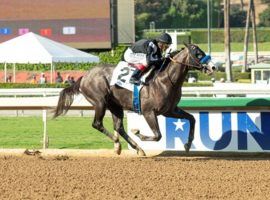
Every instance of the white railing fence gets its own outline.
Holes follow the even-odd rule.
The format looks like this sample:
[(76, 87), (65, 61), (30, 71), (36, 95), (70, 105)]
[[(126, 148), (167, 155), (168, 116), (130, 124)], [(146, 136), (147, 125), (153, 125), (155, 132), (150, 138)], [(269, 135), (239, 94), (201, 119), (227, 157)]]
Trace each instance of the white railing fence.
[[(0, 110), (42, 110), (43, 128), (43, 147), (44, 149), (48, 147), (47, 122), (47, 112), (56, 106), (58, 101), (59, 94), (62, 89), (60, 88), (36, 88), (34, 89), (0, 89)], [(192, 96), (210, 95), (214, 97), (226, 97), (232, 95), (243, 95), (247, 97), (263, 97), (270, 96), (270, 85), (239, 84), (229, 83), (218, 83), (211, 87), (182, 87), (183, 95), (194, 95)], [(80, 110), (90, 110), (94, 108), (91, 105), (82, 95), (77, 95), (74, 99), (71, 109)]]
[(215, 83), (213, 87), (182, 87), (183, 95), (191, 95), (195, 96), (210, 95), (214, 97), (227, 97), (232, 95), (237, 96), (237, 95), (247, 97), (263, 97), (270, 96), (270, 85), (268, 84), (252, 84), (222, 83)]
[[(43, 148), (46, 149), (49, 143), (49, 138), (47, 132), (47, 119), (48, 111), (56, 107), (58, 100), (60, 91), (63, 89), (59, 88), (58, 89), (52, 88), (36, 88), (34, 89), (0, 89), (0, 110), (42, 110), (43, 130)], [(77, 95), (74, 99), (71, 109), (82, 110), (91, 110), (92, 108), (91, 104), (81, 95)]]
[[(182, 87), (183, 95), (194, 95), (198, 96), (203, 95), (211, 95), (215, 96), (220, 95), (226, 95), (226, 96), (239, 94), (240, 95), (247, 95), (245, 96), (254, 95), (270, 95), (270, 84), (257, 84), (225, 83), (214, 83), (213, 87)], [(30, 88), (26, 89), (0, 89), (0, 99), (1, 97), (10, 96), (23, 96), (34, 97), (41, 96), (45, 97), (52, 96), (58, 96), (62, 88)]]

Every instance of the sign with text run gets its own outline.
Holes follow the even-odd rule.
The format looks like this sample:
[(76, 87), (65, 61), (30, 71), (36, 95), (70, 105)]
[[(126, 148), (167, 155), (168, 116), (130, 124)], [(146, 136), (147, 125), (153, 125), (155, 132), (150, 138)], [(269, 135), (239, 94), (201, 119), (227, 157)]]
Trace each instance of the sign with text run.
[[(233, 152), (237, 151), (242, 152), (270, 152), (270, 111), (225, 111), (227, 112), (219, 111), (212, 111), (208, 112), (204, 111), (192, 111), (191, 114), (196, 118), (195, 135), (191, 150), (192, 151), (214, 151)], [(160, 129), (162, 134), (162, 139), (158, 142), (148, 142), (142, 141), (131, 133), (131, 129), (140, 129), (141, 134), (150, 135), (154, 135), (143, 117), (134, 113), (127, 113), (128, 125), (128, 133), (139, 145), (141, 147), (146, 150), (163, 150), (184, 151), (184, 145), (187, 141), (189, 132), (189, 121), (185, 119), (167, 118), (160, 116), (158, 117)]]

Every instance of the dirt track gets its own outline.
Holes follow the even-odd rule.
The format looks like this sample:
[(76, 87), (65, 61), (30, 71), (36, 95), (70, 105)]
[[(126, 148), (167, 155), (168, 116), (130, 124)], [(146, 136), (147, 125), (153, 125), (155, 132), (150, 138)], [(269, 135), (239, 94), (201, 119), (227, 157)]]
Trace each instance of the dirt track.
[(79, 157), (57, 156), (44, 157), (38, 156), (6, 156), (0, 155), (0, 199), (65, 199), (126, 199), (152, 199), (150, 200), (168, 199), (269, 199), (270, 191), (270, 158), (240, 157), (236, 158), (220, 157), (162, 157), (162, 156), (143, 158), (131, 157)]

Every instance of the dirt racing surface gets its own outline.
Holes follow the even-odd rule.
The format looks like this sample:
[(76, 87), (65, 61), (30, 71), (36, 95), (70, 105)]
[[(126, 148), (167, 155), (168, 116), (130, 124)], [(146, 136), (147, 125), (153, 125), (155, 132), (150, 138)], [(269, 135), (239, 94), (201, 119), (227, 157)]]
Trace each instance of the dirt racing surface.
[(172, 200), (175, 199), (269, 199), (270, 191), (270, 158), (242, 157), (166, 157), (160, 156), (141, 158), (143, 157), (77, 157), (59, 156), (43, 157), (39, 155), (7, 156), (0, 155), (0, 200), (9, 199), (13, 200), (18, 199), (61, 199), (66, 200), (70, 199), (74, 200), (87, 199), (126, 199)]

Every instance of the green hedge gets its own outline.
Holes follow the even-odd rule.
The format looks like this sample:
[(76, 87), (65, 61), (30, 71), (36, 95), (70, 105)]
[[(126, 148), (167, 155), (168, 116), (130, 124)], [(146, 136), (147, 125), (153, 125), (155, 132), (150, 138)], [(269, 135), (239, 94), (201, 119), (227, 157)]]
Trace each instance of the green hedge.
[[(55, 68), (57, 71), (74, 70), (87, 70), (96, 65), (96, 63), (55, 63)], [(48, 64), (16, 64), (16, 70), (20, 71), (49, 71), (51, 68), (52, 67)], [(7, 64), (7, 69), (13, 69), (13, 64)], [(3, 70), (4, 66), (4, 64), (0, 64), (0, 69)]]
[[(220, 80), (222, 78), (226, 80), (226, 74), (227, 73), (218, 71), (219, 72), (214, 72), (213, 75), (210, 76), (204, 73), (197, 71), (192, 71), (188, 72), (188, 77), (190, 76), (194, 77), (198, 80), (203, 81), (211, 81), (211, 78), (215, 78), (215, 80)], [(251, 73), (249, 72), (245, 72), (243, 73), (238, 71), (234, 71), (233, 74), (233, 80), (236, 81), (243, 79), (251, 79)]]
[(236, 82), (241, 83), (251, 83), (251, 79), (238, 79), (238, 81)]
[(204, 87), (213, 86), (213, 84), (211, 82), (207, 83), (200, 82), (190, 83), (184, 82), (183, 86), (186, 87)]
[[(177, 43), (179, 44), (183, 44), (184, 42), (186, 43), (190, 43), (191, 41), (191, 39), (190, 34), (186, 34), (188, 35), (178, 35), (177, 38)], [(143, 38), (150, 39), (154, 39), (158, 37), (161, 33), (162, 32), (145, 32), (144, 31)]]
[[(203, 29), (204, 30), (199, 29), (201, 30), (192, 30), (191, 33), (191, 37), (192, 43), (207, 43), (208, 41), (208, 35), (207, 30)], [(233, 28), (235, 29), (231, 29), (231, 42), (244, 42), (245, 30), (244, 28)], [(257, 41), (260, 42), (270, 42), (270, 28), (257, 28)], [(214, 43), (224, 43), (224, 30), (222, 29), (213, 29), (211, 32), (211, 41)], [(250, 35), (249, 40), (251, 43), (252, 39), (252, 33), (250, 28)]]
[(144, 32), (143, 34), (143, 38), (149, 39), (153, 39), (158, 37), (161, 33), (162, 32)]
[(7, 88), (5, 89), (14, 88), (64, 88), (70, 85), (68, 84), (38, 84), (22, 83), (0, 83), (0, 88), (4, 89)]
[[(189, 42), (190, 38), (192, 43), (200, 43), (198, 44), (207, 43), (208, 41), (208, 30), (206, 29), (190, 29), (187, 35), (182, 35), (178, 36), (178, 44), (185, 42)], [(244, 42), (245, 30), (245, 28), (231, 28), (230, 33), (231, 31), (231, 42)], [(257, 28), (257, 38), (258, 42), (270, 42), (270, 28)], [(224, 29), (212, 29), (211, 32), (211, 39), (212, 43), (224, 43)], [(144, 32), (143, 37), (146, 38), (155, 38), (161, 33), (159, 32), (150, 32), (146, 31), (148, 32)], [(250, 35), (249, 40), (252, 41), (252, 31), (250, 28)]]
[(122, 58), (122, 56), (127, 47), (128, 46), (119, 46), (117, 47), (116, 48), (116, 49), (112, 51), (108, 51), (102, 52), (96, 55), (100, 57), (100, 63), (105, 64), (112, 64), (116, 65)]

